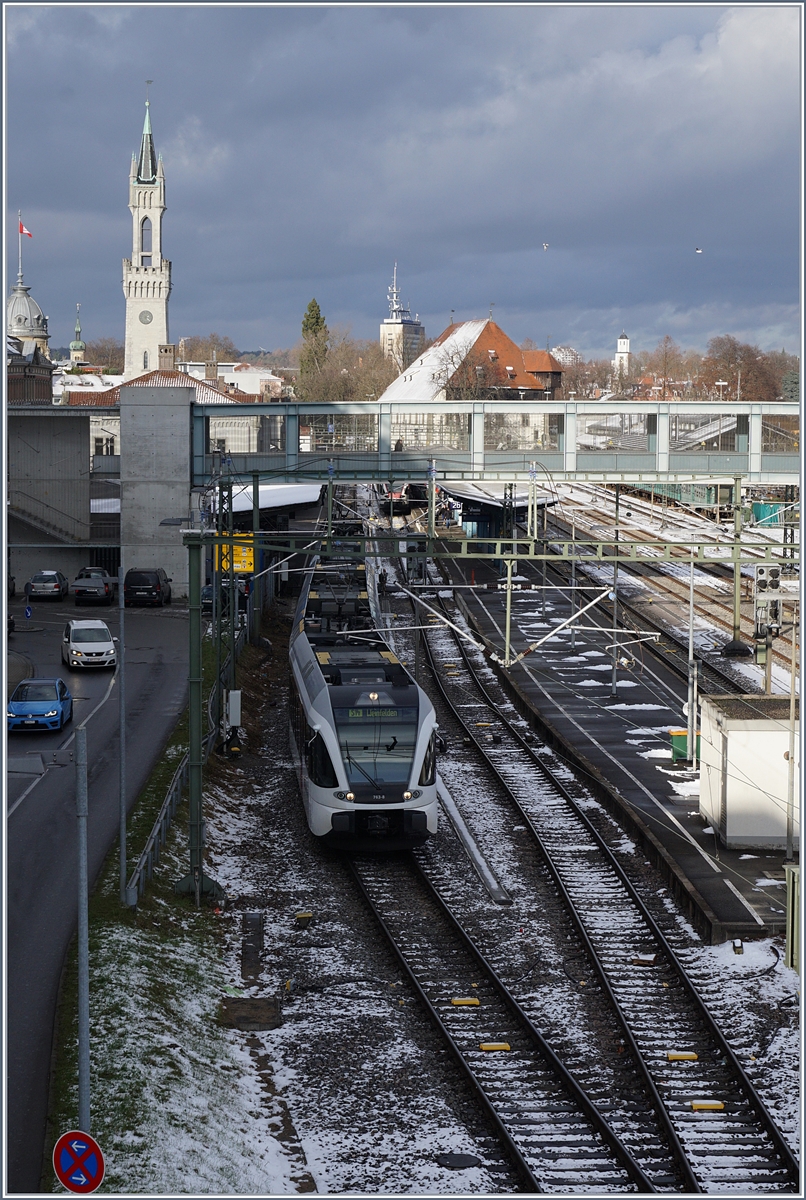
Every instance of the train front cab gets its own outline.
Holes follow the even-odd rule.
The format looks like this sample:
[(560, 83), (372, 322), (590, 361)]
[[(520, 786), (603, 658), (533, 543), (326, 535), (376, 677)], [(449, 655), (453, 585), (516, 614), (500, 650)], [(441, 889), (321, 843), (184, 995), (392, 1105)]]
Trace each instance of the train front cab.
[[(324, 703), (332, 702), (332, 718), (319, 720), (313, 711), (308, 721), (296, 687), (292, 687), (291, 720), (300, 787), (309, 827), (316, 836), (334, 845), (395, 849), (420, 844), (437, 831), (435, 719), (430, 703), (415, 685), (375, 692), (356, 686), (330, 688), (320, 695)], [(421, 696), (427, 707), (420, 711)]]

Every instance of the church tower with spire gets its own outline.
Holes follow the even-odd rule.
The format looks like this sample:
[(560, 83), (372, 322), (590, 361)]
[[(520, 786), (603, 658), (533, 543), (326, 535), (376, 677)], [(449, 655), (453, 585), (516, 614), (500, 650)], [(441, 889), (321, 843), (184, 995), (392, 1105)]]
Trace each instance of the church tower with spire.
[(165, 181), (162, 158), (155, 155), (150, 116), (150, 104), (146, 99), (146, 111), (139, 156), (132, 156), (129, 185), (129, 205), (133, 222), (132, 258), (123, 260), (123, 288), (126, 301), (125, 354), (124, 380), (159, 368), (159, 346), (168, 343), (168, 302), (171, 289), (171, 263), (162, 256), (162, 222), (165, 209)]

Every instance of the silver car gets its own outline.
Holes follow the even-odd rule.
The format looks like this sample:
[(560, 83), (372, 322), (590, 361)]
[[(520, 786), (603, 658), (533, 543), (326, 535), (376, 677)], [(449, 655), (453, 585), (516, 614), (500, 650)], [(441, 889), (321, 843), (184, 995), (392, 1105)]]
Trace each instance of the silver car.
[(59, 599), (67, 596), (69, 588), (68, 579), (59, 571), (52, 571), (46, 570), (35, 573), (32, 577), (26, 590), (27, 594), (33, 598), (50, 598)]
[(113, 638), (106, 624), (99, 620), (72, 620), (67, 622), (63, 634), (61, 656), (64, 663), (73, 668), (115, 668), (117, 661), (117, 639)]

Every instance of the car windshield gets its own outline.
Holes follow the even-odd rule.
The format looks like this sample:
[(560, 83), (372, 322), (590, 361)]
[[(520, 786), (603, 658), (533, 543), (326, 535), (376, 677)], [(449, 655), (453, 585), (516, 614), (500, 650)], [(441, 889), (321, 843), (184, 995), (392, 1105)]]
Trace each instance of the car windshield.
[(111, 641), (111, 635), (109, 631), (106, 627), (98, 627), (88, 628), (74, 628), (71, 633), (71, 641), (74, 643), (92, 643), (107, 642)]
[(35, 574), (32, 578), (32, 582), (36, 583), (41, 582), (48, 582), (50, 583), (57, 582), (57, 577), (55, 572), (44, 572)]
[(84, 569), (79, 572), (78, 578), (103, 578), (105, 573), (105, 572), (99, 569)]
[(131, 572), (127, 578), (126, 582), (131, 585), (151, 585), (154, 581), (154, 577), (148, 574), (143, 573)]
[(382, 707), (373, 705), (333, 709), (341, 749), (351, 785), (369, 781), (374, 784), (395, 783), (405, 784), (409, 782), (417, 730), (417, 706)]
[(12, 698), (13, 702), (46, 701), (53, 701), (57, 699), (57, 692), (56, 685), (51, 683), (22, 683), (17, 688)]

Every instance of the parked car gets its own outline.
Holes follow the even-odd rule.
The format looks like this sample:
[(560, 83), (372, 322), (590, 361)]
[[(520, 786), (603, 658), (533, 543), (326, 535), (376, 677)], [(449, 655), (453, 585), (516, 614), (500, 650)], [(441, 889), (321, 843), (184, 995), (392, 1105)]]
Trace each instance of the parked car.
[(7, 705), (7, 727), (9, 731), (27, 729), (61, 729), (73, 717), (73, 702), (71, 694), (63, 680), (52, 678), (25, 679), (18, 684)]
[(32, 598), (49, 598), (60, 599), (67, 596), (69, 588), (68, 580), (60, 571), (44, 570), (34, 574), (29, 582), (30, 588), (26, 593)]
[[(246, 612), (248, 604), (249, 582), (243, 579), (237, 578), (235, 584), (239, 612)], [(209, 584), (202, 587), (201, 592), (201, 608), (202, 616), (213, 616), (213, 585)], [(220, 596), (220, 614), (223, 620), (229, 612), (229, 579), (225, 577), (221, 579)]]
[(116, 642), (105, 623), (99, 620), (72, 620), (67, 622), (63, 633), (61, 653), (62, 661), (70, 667), (77, 668), (109, 667), (114, 668), (117, 664)]
[(102, 568), (92, 567), (85, 567), (80, 570), (71, 587), (76, 606), (89, 602), (96, 602), (111, 605), (114, 601), (117, 588), (117, 579)]
[(124, 603), (126, 607), (138, 604), (161, 606), (172, 602), (170, 579), (162, 568), (152, 568), (150, 569), (130, 569), (126, 574), (124, 581)]

